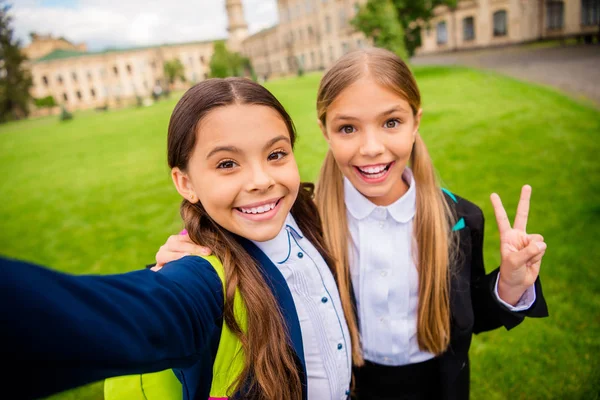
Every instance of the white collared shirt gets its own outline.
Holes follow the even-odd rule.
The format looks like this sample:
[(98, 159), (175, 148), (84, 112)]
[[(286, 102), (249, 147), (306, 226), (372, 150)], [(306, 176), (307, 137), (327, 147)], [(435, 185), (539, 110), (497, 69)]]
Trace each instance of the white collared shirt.
[[(406, 168), (403, 174), (403, 180), (409, 184), (409, 189), (400, 199), (388, 206), (377, 206), (365, 197), (345, 178), (344, 183), (345, 201), (351, 240), (349, 244), (350, 269), (358, 311), (363, 350), (365, 359), (379, 364), (396, 366), (417, 363), (433, 358), (433, 354), (420, 350), (417, 342), (418, 280), (418, 272), (414, 261), (416, 257), (416, 245), (413, 234), (413, 222), (416, 209), (416, 185), (410, 169)], [(518, 305), (513, 307), (500, 300), (506, 306), (513, 311), (520, 311), (529, 308), (535, 300), (535, 292), (532, 286), (521, 299)], [(496, 297), (499, 298), (496, 288)]]
[(307, 376), (308, 400), (335, 399), (348, 399), (351, 374), (351, 347), (350, 338), (335, 280), (329, 268), (320, 254), (299, 229), (290, 213), (282, 230), (275, 238), (266, 242), (254, 242), (270, 259), (278, 268), (284, 277), (290, 289), (300, 322)]

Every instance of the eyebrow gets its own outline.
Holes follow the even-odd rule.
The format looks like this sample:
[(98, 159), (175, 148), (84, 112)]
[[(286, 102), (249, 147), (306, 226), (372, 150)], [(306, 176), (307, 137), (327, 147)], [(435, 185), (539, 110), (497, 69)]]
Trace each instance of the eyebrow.
[[(399, 106), (395, 106), (390, 109), (379, 114), (378, 117), (384, 117), (394, 113), (395, 112), (404, 112), (405, 114), (406, 110), (405, 109), (398, 105)], [(359, 118), (351, 116), (345, 115), (338, 115), (333, 118), (333, 121), (342, 120), (358, 120)]]
[[(211, 150), (208, 154), (206, 158), (208, 159), (213, 155), (219, 152), (226, 152), (239, 153), (243, 152), (237, 147), (233, 146), (218, 146)], [(265, 149), (269, 148), (276, 143), (280, 141), (287, 141), (291, 146), (291, 142), (289, 138), (283, 135), (280, 135), (268, 141), (264, 148)]]

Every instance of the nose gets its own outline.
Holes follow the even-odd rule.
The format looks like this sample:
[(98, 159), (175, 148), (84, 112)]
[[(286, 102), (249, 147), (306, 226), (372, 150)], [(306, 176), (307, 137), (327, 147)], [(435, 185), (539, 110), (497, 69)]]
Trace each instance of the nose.
[(379, 133), (373, 130), (369, 130), (364, 132), (361, 145), (359, 151), (362, 156), (369, 157), (375, 157), (381, 154), (385, 151), (385, 147), (381, 140)]
[(257, 164), (250, 169), (250, 173), (247, 179), (248, 179), (247, 190), (250, 191), (257, 191), (261, 192), (266, 191), (275, 185), (275, 181), (272, 175), (270, 174), (265, 165)]

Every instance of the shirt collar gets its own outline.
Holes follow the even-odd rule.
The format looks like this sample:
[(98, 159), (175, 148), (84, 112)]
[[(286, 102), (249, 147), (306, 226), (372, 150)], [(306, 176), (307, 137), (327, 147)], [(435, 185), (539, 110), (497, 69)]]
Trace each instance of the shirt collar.
[(409, 189), (405, 194), (393, 203), (387, 206), (382, 207), (374, 204), (358, 191), (350, 182), (347, 178), (344, 178), (344, 190), (345, 202), (347, 209), (353, 218), (360, 220), (364, 219), (370, 215), (376, 209), (383, 209), (387, 210), (394, 220), (400, 223), (405, 223), (409, 221), (414, 217), (416, 208), (416, 186), (412, 172), (407, 166), (402, 175), (402, 179), (409, 184)]
[(252, 241), (272, 262), (279, 264), (284, 264), (288, 259), (291, 252), (291, 242), (294, 238), (297, 240), (303, 237), (301, 232), (296, 222), (291, 213), (288, 213), (284, 225), (275, 238), (264, 242)]

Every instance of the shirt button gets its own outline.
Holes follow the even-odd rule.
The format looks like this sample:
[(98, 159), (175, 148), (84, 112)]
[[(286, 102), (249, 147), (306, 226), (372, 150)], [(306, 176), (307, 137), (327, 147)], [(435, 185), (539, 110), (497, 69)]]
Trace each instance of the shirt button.
[(327, 297), (322, 297), (321, 301), (323, 302), (321, 303), (327, 303), (328, 299)]
[(337, 346), (337, 349), (340, 350), (343, 348), (342, 342), (341, 344), (340, 342)]
[(302, 252), (298, 252), (297, 256), (299, 257), (297, 258), (303, 258), (303, 253)]
[(380, 222), (379, 225), (380, 228), (384, 228), (385, 224), (382, 222)]
[(381, 271), (380, 275), (383, 277), (386, 277), (387, 275), (387, 271)]
[(381, 323), (385, 323), (385, 318), (383, 317), (381, 317), (380, 320)]
[(384, 359), (384, 361), (388, 362), (391, 360), (389, 359), (391, 358), (387, 357), (382, 358)]

